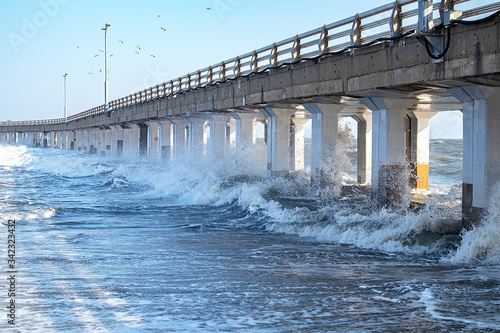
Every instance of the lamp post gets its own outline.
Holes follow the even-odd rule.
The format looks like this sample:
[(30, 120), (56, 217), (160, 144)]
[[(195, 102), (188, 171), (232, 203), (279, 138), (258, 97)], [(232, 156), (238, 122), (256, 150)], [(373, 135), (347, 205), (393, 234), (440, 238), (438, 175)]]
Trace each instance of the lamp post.
[(109, 110), (108, 93), (108, 77), (107, 58), (107, 30), (110, 25), (109, 23), (106, 23), (104, 27), (101, 29), (105, 31), (105, 80), (105, 85), (104, 89), (105, 97), (105, 112), (108, 116), (109, 118), (110, 114)]
[(66, 79), (68, 75), (66, 72), (63, 76), (64, 78), (64, 118), (66, 124), (67, 122), (67, 100), (66, 83)]

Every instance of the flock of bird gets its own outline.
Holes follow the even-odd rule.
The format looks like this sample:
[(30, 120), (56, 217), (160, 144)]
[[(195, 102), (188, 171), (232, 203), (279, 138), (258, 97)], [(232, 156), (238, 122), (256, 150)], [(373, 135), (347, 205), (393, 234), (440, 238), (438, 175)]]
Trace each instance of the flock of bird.
[[(135, 50), (135, 54), (140, 55), (141, 53), (141, 49), (142, 49), (140, 45), (137, 45)], [(104, 50), (100, 49), (99, 52), (99, 53), (94, 54), (94, 58), (96, 58), (100, 56), (100, 53), (104, 53)], [(159, 28), (164, 32), (168, 31), (167, 30), (166, 28), (162, 27)], [(152, 54), (149, 56), (156, 59), (156, 55)], [(124, 44), (124, 41), (120, 39), (119, 42), (119, 43)], [(50, 43), (46, 43), (42, 46), (46, 46), (50, 45)], [(212, 8), (208, 7), (207, 6), (206, 10), (212, 10)], [(95, 73), (91, 72), (88, 72), (89, 75), (93, 75)], [(110, 54), (109, 57), (113, 57), (114, 55), (115, 54)], [(80, 46), (76, 46), (76, 49), (80, 49)], [(17, 59), (21, 59), (21, 56), (18, 56)], [(100, 69), (99, 72), (101, 72), (104, 70)], [(162, 15), (158, 15), (158, 18), (162, 17), (160, 16)]]

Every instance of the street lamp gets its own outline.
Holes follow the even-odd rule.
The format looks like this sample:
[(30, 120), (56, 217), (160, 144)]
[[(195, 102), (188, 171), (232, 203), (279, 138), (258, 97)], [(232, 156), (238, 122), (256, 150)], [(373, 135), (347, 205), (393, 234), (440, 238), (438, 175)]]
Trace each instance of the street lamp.
[(63, 77), (64, 77), (64, 115), (65, 123), (67, 123), (67, 101), (66, 84), (66, 79), (68, 75), (66, 72)]
[(105, 112), (108, 116), (109, 118), (110, 114), (109, 110), (108, 93), (108, 78), (107, 59), (107, 30), (110, 25), (109, 23), (106, 23), (104, 27), (101, 29), (105, 31), (105, 79), (105, 85), (104, 89), (105, 97)]

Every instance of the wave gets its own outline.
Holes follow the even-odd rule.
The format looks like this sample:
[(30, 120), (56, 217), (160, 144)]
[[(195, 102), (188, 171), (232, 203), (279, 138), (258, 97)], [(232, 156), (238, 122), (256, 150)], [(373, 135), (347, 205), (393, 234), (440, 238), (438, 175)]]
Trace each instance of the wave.
[[(346, 172), (350, 166), (346, 152), (349, 145), (344, 144), (336, 155), (337, 164), (328, 172), (335, 185), (332, 191), (319, 191), (310, 185), (308, 171), (291, 172), (287, 177), (267, 178), (265, 145), (256, 145), (230, 157), (215, 160), (203, 159), (196, 161), (178, 159), (170, 162), (131, 160), (116, 160), (51, 149), (28, 149), (21, 147), (10, 148), (10, 165), (25, 166), (49, 175), (79, 179), (83, 183), (91, 180), (78, 177), (98, 177), (99, 181), (91, 182), (108, 191), (122, 191), (122, 196), (127, 193), (145, 201), (154, 201), (166, 209), (170, 207), (200, 206), (213, 207), (209, 214), (218, 216), (217, 223), (226, 223), (226, 227), (265, 227), (268, 231), (294, 234), (321, 242), (333, 242), (389, 252), (438, 255), (443, 259), (454, 263), (478, 261), (492, 263), (500, 263), (500, 232), (495, 231), (495, 222), (500, 220), (500, 209), (492, 208), (483, 225), (472, 230), (460, 233), (461, 221), (461, 186), (455, 186), (412, 194), (423, 196), (426, 206), (414, 211), (374, 210), (367, 187), (352, 185)], [(500, 207), (500, 188), (496, 188), (490, 207)], [(33, 218), (45, 219), (58, 210), (50, 210), (33, 214)], [(454, 159), (458, 159), (460, 142), (456, 142)], [(339, 195), (342, 189), (350, 194), (346, 196)], [(197, 223), (186, 227), (198, 228)]]

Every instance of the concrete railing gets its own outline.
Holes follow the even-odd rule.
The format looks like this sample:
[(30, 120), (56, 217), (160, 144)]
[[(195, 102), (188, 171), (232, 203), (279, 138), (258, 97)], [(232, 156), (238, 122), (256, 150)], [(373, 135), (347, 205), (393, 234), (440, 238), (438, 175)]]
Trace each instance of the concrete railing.
[[(130, 95), (114, 100), (109, 103), (110, 112), (116, 112), (120, 109), (210, 86), (278, 68), (305, 60), (318, 58), (344, 52), (375, 43), (399, 39), (410, 35), (416, 30), (419, 12), (418, 5), (419, 0), (398, 0), (392, 3), (382, 6), (295, 36), (205, 68), (192, 72), (173, 80), (165, 82)], [(445, 0), (434, 4), (434, 24), (439, 25), (445, 10), (460, 10), (460, 5), (464, 4), (471, 0)], [(476, 8), (463, 10), (462, 15), (463, 19), (474, 17), (500, 10), (500, 2), (496, 2)], [(68, 122), (105, 113), (104, 104), (91, 109), (68, 117)], [(27, 125), (39, 125), (61, 123), (64, 119), (18, 122), (1, 122), (0, 126)]]

